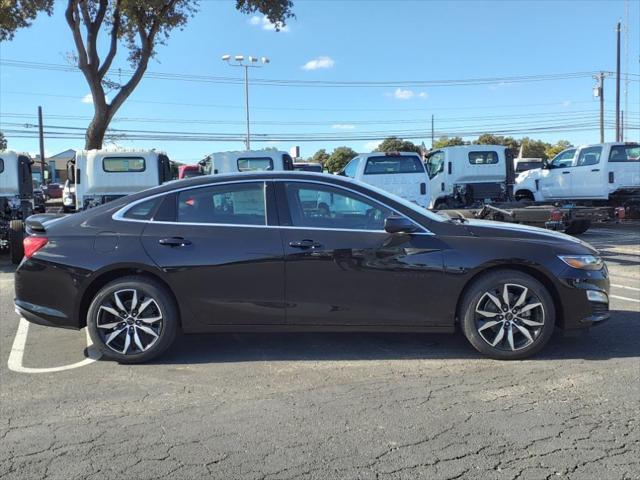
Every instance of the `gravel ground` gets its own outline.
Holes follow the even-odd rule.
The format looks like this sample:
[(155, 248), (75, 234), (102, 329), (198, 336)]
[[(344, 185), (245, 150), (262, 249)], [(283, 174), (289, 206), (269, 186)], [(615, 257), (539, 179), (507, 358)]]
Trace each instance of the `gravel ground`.
[(612, 320), (586, 333), (570, 337), (556, 335), (542, 354), (528, 361), (500, 362), (480, 357), (460, 335), (394, 334), (232, 334), (181, 337), (168, 354), (154, 364), (122, 366), (103, 360), (60, 371), (37, 371), (84, 361), (85, 333), (29, 326), (20, 373), (7, 368), (20, 320), (13, 310), (13, 270), (4, 256), (0, 262), (0, 479), (94, 479), (217, 478), (280, 479), (295, 478), (560, 479), (640, 479), (640, 226), (595, 228), (581, 237), (603, 250), (612, 274)]

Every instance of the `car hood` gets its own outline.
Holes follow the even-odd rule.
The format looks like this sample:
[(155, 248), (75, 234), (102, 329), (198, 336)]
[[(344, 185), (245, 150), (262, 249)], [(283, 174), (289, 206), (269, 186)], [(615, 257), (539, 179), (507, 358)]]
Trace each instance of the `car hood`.
[(553, 244), (557, 246), (565, 246), (569, 250), (588, 250), (582, 253), (598, 254), (597, 250), (588, 243), (575, 237), (559, 232), (536, 227), (519, 224), (474, 219), (470, 219), (463, 224), (473, 235), (481, 237), (503, 238), (549, 244)]
[(516, 183), (520, 183), (526, 181), (530, 181), (541, 178), (542, 168), (535, 168), (519, 173), (516, 177)]

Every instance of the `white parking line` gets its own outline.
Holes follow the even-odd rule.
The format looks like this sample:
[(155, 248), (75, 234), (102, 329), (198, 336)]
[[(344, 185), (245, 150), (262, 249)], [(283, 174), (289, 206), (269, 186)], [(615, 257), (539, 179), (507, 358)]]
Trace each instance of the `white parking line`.
[(638, 303), (640, 303), (640, 300), (638, 299), (631, 298), (614, 295), (609, 295), (610, 298), (613, 298), (621, 300), (633, 302)]
[(611, 287), (614, 287), (619, 288), (632, 290), (636, 291), (640, 291), (640, 288), (628, 286), (616, 284), (611, 284)]
[(38, 368), (24, 367), (22, 363), (28, 334), (29, 322), (21, 317), (8, 361), (8, 368), (13, 371), (20, 373), (50, 373), (63, 371), (77, 368), (85, 366), (94, 362), (101, 357), (101, 352), (94, 347), (91, 340), (87, 329), (86, 328), (87, 351), (88, 357), (81, 361), (67, 365), (55, 367)]

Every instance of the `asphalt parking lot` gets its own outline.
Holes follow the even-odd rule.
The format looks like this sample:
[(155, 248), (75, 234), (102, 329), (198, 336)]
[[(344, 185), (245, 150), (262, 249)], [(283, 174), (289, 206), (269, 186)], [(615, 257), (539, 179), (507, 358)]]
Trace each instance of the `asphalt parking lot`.
[(13, 268), (4, 255), (0, 261), (0, 479), (238, 478), (263, 479), (315, 478), (540, 479), (640, 479), (640, 224), (594, 228), (581, 237), (601, 250), (609, 265), (612, 283), (612, 320), (587, 333), (569, 337), (556, 335), (541, 355), (527, 361), (501, 362), (483, 358), (459, 335), (395, 334), (299, 334), (211, 335), (180, 338), (170, 352), (154, 363), (130, 367), (92, 359), (85, 333), (28, 325), (13, 312)]

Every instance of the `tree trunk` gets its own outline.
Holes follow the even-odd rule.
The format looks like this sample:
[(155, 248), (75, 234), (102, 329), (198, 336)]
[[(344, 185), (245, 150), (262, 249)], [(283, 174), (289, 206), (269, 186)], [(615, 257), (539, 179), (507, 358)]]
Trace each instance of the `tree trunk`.
[(109, 124), (109, 116), (104, 112), (96, 112), (86, 132), (85, 139), (85, 149), (89, 150), (92, 149), (101, 149), (102, 147), (106, 130)]

